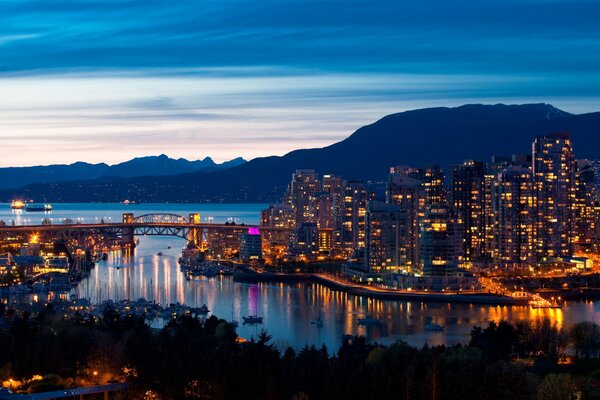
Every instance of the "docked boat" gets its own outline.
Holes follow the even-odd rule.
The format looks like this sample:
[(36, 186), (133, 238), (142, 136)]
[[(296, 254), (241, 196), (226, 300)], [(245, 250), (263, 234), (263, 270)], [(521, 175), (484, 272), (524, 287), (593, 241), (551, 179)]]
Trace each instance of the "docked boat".
[(25, 203), (23, 201), (19, 200), (13, 200), (11, 203), (11, 208), (14, 210), (20, 210), (24, 208), (25, 207)]
[(249, 315), (251, 316), (246, 316), (242, 317), (244, 325), (245, 324), (262, 324), (263, 322), (263, 318), (262, 316), (254, 315)]
[(191, 312), (198, 315), (205, 315), (209, 313), (210, 311), (205, 303), (200, 307), (191, 309)]
[(359, 318), (358, 321), (358, 325), (366, 326), (371, 325), (379, 325), (381, 322), (381, 320), (377, 318), (371, 317), (365, 317), (363, 318)]
[(553, 297), (550, 301), (536, 294), (529, 302), (530, 307), (533, 309), (557, 309), (562, 308), (562, 303), (559, 303), (560, 297), (557, 299)]
[(444, 330), (444, 326), (432, 322), (425, 325), (425, 330), (428, 331), (436, 332), (440, 332)]
[(48, 212), (52, 211), (53, 207), (51, 204), (30, 203), (26, 205), (25, 206), (25, 211), (28, 212)]
[(530, 301), (530, 307), (533, 309), (558, 309), (562, 308), (562, 304), (556, 302), (542, 301)]
[(320, 316), (320, 315), (313, 321), (311, 321), (311, 324), (315, 325), (317, 328), (321, 328), (323, 326), (323, 322)]

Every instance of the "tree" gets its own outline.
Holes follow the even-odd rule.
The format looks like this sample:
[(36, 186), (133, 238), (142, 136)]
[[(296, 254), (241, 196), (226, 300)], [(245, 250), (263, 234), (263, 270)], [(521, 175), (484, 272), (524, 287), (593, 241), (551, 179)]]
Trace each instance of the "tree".
[(588, 321), (575, 324), (570, 331), (570, 336), (571, 342), (575, 350), (575, 357), (578, 359), (583, 359), (588, 360), (597, 357), (600, 351), (600, 326), (593, 322), (586, 322)]

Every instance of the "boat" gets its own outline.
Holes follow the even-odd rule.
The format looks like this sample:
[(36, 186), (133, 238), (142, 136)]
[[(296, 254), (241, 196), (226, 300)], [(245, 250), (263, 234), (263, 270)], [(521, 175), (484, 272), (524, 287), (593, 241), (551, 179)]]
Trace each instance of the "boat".
[(19, 200), (13, 200), (11, 203), (11, 208), (14, 210), (19, 210), (24, 208), (25, 207), (25, 203), (23, 201)]
[(425, 326), (425, 330), (427, 331), (440, 332), (444, 330), (444, 326), (431, 322), (433, 323), (427, 323)]
[(551, 303), (553, 302), (544, 301), (546, 302), (535, 301), (531, 301), (529, 306), (533, 309), (558, 309), (562, 308), (562, 304), (555, 302)]
[(545, 299), (539, 295), (534, 295), (532, 300), (529, 301), (529, 304), (532, 309), (557, 309), (562, 308), (562, 303), (559, 302), (560, 298), (556, 299), (557, 298), (552, 297), (551, 301)]
[(198, 314), (199, 315), (204, 315), (209, 313), (210, 311), (205, 303), (201, 307), (193, 309), (194, 313)]
[(321, 328), (323, 326), (323, 322), (319, 314), (315, 320), (310, 323), (314, 325), (318, 328)]
[(28, 212), (48, 212), (52, 211), (53, 207), (51, 204), (30, 203), (30, 204), (25, 205), (25, 211)]
[(162, 256), (163, 254), (163, 253), (159, 251), (157, 254), (157, 256)]
[(255, 315), (252, 315), (248, 316), (244, 316), (242, 317), (244, 325), (245, 324), (262, 324), (263, 322), (263, 317), (261, 316)]
[(359, 318), (358, 321), (358, 325), (366, 326), (369, 325), (379, 325), (381, 322), (381, 320), (377, 318), (371, 317), (365, 317), (363, 318)]

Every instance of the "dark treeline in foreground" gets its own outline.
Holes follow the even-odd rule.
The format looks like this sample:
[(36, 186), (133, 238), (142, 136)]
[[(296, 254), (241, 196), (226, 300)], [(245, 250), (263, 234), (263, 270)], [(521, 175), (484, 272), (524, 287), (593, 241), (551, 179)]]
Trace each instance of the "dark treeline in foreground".
[[(162, 330), (152, 330), (138, 317), (122, 317), (109, 309), (101, 318), (66, 318), (50, 308), (36, 316), (22, 315), (0, 308), (0, 377), (16, 390), (34, 392), (66, 387), (125, 381), (130, 383), (129, 399), (431, 399), (598, 399), (597, 383), (600, 372), (600, 327), (592, 323), (577, 324), (568, 331), (559, 329), (547, 320), (512, 325), (504, 322), (473, 330), (471, 343), (467, 346), (413, 348), (402, 341), (388, 347), (370, 343), (362, 337), (347, 337), (333, 356), (326, 348), (307, 347), (296, 352), (291, 349), (281, 352), (274, 347), (265, 333), (247, 343), (237, 343), (234, 328), (225, 321), (212, 316), (204, 322), (192, 317), (183, 317), (173, 320)], [(574, 357), (565, 356), (566, 348)]]

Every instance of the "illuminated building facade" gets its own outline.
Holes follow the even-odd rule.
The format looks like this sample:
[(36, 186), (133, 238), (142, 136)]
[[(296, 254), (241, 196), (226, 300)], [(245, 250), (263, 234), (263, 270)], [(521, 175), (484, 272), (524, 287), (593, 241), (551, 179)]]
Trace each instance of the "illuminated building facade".
[(494, 204), (494, 214), (498, 220), (495, 234), (496, 240), (496, 251), (495, 264), (500, 268), (511, 271), (517, 271), (534, 265), (534, 241), (535, 199), (533, 189), (532, 171), (528, 168), (519, 166), (510, 166), (502, 171), (498, 177), (498, 182), (495, 187)]
[(403, 249), (406, 256), (406, 266), (408, 271), (413, 272), (419, 268), (419, 213), (423, 206), (424, 192), (421, 181), (412, 176), (418, 176), (418, 169), (414, 175), (409, 167), (395, 167), (390, 170), (386, 191), (386, 203), (397, 205), (401, 211), (405, 214), (406, 223), (402, 229), (399, 244)]
[(297, 170), (292, 175), (292, 179), (288, 191), (287, 199), (288, 203), (292, 208), (294, 215), (295, 226), (298, 227), (305, 223), (317, 223), (316, 195), (321, 189), (321, 185), (317, 175), (314, 170)]
[(424, 211), (428, 206), (447, 203), (447, 194), (445, 184), (445, 175), (443, 169), (438, 165), (432, 165), (426, 167), (421, 170), (419, 180), (421, 180), (424, 192), (425, 206)]
[(460, 225), (456, 216), (453, 212), (451, 207), (447, 205), (437, 205), (429, 208), (425, 216), (420, 222), (421, 240), (421, 249), (420, 254), (423, 266), (423, 274), (427, 276), (451, 276), (456, 275), (462, 256)]
[(367, 231), (365, 257), (368, 272), (397, 273), (400, 266), (406, 264), (406, 260), (402, 258), (400, 243), (400, 230), (405, 228), (406, 218), (406, 213), (401, 211), (399, 206), (375, 201), (370, 201), (368, 205), (366, 217), (367, 225)]
[(596, 228), (598, 215), (596, 211), (597, 195), (595, 180), (595, 173), (591, 165), (585, 160), (578, 160), (577, 165), (577, 171), (575, 175), (575, 179), (574, 226), (575, 234), (573, 242), (575, 252), (581, 255), (591, 254), (597, 252)]
[(536, 253), (538, 261), (547, 258), (570, 256), (573, 252), (574, 225), (575, 171), (576, 165), (572, 149), (570, 134), (566, 133), (555, 133), (536, 137), (533, 143), (532, 160), (534, 188), (536, 200), (536, 220), (535, 224), (536, 236)]
[(242, 261), (246, 261), (257, 260), (262, 259), (262, 240), (261, 235), (259, 231), (255, 229), (251, 229), (246, 233), (241, 234), (240, 241), (239, 259)]
[(485, 244), (485, 221), (484, 217), (485, 201), (485, 164), (477, 161), (470, 160), (454, 167), (452, 171), (452, 204), (457, 215), (463, 234), (463, 255), (465, 266), (470, 266), (474, 263), (480, 263), (486, 259)]
[(271, 227), (276, 228), (293, 228), (295, 225), (295, 214), (293, 209), (291, 206), (282, 204), (271, 204), (268, 209), (261, 210), (261, 226)]
[(364, 249), (366, 236), (365, 225), (366, 210), (368, 199), (368, 193), (362, 181), (353, 180), (346, 183), (342, 191), (342, 199), (340, 233), (340, 244), (342, 248), (347, 254), (351, 254), (356, 250), (360, 250)]

